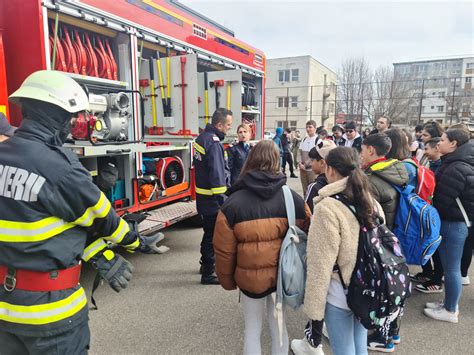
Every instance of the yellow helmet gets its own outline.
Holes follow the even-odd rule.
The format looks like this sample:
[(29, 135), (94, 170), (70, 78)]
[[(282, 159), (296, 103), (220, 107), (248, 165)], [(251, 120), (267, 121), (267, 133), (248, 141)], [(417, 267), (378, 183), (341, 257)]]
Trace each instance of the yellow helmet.
[(66, 111), (72, 113), (89, 110), (89, 100), (86, 93), (76, 81), (62, 72), (49, 70), (42, 70), (33, 73), (26, 78), (19, 89), (9, 96), (9, 100), (17, 105), (21, 105), (20, 99), (25, 98), (33, 99), (49, 103), (60, 107)]

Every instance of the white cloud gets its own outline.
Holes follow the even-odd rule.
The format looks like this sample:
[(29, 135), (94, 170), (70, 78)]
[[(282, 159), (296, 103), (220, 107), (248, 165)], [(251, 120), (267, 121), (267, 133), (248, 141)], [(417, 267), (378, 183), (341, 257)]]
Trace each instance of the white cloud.
[(330, 2), (316, 1), (277, 1), (181, 0), (184, 4), (233, 30), (238, 38), (251, 45), (264, 51), (269, 58), (302, 55), (309, 54), (331, 68), (337, 69), (346, 57), (365, 56), (374, 66), (387, 65), (396, 62), (431, 57), (470, 54), (474, 54), (474, 2), (432, 1), (334, 1)]

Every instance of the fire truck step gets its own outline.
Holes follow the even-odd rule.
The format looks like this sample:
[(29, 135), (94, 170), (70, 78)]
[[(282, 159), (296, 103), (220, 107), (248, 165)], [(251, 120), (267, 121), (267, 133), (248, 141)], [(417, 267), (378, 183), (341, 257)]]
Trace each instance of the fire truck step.
[(160, 207), (154, 210), (147, 212), (150, 214), (147, 219), (140, 223), (139, 228), (140, 233), (146, 235), (154, 233), (173, 224), (190, 217), (197, 215), (196, 205), (195, 201), (191, 201), (187, 202), (177, 202), (166, 206)]

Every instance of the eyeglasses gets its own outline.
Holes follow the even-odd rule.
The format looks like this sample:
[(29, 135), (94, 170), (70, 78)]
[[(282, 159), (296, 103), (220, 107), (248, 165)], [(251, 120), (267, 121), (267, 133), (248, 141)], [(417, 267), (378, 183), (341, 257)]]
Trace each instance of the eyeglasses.
[(348, 133), (354, 133), (355, 131), (356, 130), (349, 129), (345, 131)]

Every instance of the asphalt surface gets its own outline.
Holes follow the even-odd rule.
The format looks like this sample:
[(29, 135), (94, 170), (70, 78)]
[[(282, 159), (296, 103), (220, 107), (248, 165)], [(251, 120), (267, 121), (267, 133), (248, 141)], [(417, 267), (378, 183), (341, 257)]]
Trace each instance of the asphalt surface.
[[(134, 277), (129, 288), (117, 294), (105, 284), (100, 287), (95, 296), (99, 309), (90, 313), (90, 325), (92, 338), (90, 354), (242, 354), (244, 325), (239, 303), (238, 291), (226, 291), (219, 286), (200, 286), (199, 265), (199, 247), (202, 231), (185, 222), (165, 230), (166, 239), (161, 243), (172, 249), (164, 255), (146, 255), (140, 254), (126, 255), (135, 267)], [(464, 286), (460, 307), (459, 325), (430, 320), (422, 314), (424, 302), (442, 299), (443, 294), (427, 295), (414, 291), (408, 302), (401, 328), (401, 342), (396, 349), (396, 354), (474, 354), (474, 285)], [(287, 324), (290, 339), (300, 338), (307, 319), (301, 311), (296, 312), (288, 310)], [(270, 354), (270, 336), (265, 322), (262, 333), (262, 350), (264, 354)], [(87, 268), (83, 275), (82, 282), (89, 294), (94, 274)], [(301, 192), (299, 179), (292, 179), (288, 182), (292, 188)], [(330, 348), (326, 343), (324, 350), (326, 354), (330, 354)], [(470, 277), (474, 282), (474, 273), (471, 268)]]

